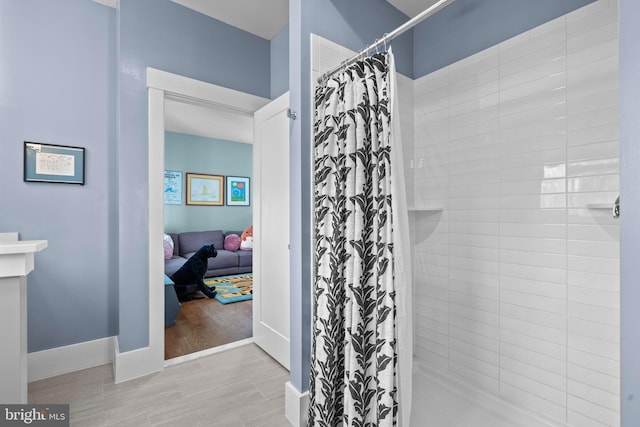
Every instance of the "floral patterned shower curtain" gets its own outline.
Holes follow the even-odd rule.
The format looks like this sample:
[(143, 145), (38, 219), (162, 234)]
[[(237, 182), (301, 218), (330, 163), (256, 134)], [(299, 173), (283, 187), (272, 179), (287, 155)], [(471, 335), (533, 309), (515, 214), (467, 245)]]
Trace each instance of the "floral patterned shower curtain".
[(318, 87), (315, 98), (314, 143), (314, 235), (315, 269), (313, 289), (312, 350), (310, 385), (310, 404), (308, 426), (396, 426), (398, 407), (396, 316), (396, 292), (394, 288), (391, 167), (391, 112), (393, 61), (392, 52), (383, 52), (355, 63)]

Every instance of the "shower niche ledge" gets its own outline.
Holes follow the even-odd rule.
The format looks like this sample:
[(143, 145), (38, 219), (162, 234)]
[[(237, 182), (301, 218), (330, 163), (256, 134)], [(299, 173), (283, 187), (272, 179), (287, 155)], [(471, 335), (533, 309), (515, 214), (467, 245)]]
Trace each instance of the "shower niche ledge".
[(443, 211), (443, 207), (441, 206), (421, 205), (417, 205), (419, 206), (409, 206), (408, 209), (409, 212), (439, 212)]

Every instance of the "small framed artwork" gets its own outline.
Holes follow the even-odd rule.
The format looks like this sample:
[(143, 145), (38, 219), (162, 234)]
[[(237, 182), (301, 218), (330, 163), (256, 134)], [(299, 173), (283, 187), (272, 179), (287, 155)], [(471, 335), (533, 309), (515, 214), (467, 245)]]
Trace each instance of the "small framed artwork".
[(226, 204), (229, 206), (250, 206), (250, 179), (247, 177), (242, 177), (226, 176), (227, 200)]
[(186, 202), (187, 205), (214, 206), (224, 206), (224, 177), (220, 175), (215, 175), (191, 173), (186, 173), (187, 188), (186, 193), (187, 197)]
[(182, 202), (182, 172), (178, 171), (164, 170), (164, 205), (180, 205)]
[(30, 142), (24, 141), (24, 167), (23, 178), (25, 182), (42, 182), (76, 184), (85, 185), (84, 171), (85, 167), (85, 149), (81, 147), (68, 146)]

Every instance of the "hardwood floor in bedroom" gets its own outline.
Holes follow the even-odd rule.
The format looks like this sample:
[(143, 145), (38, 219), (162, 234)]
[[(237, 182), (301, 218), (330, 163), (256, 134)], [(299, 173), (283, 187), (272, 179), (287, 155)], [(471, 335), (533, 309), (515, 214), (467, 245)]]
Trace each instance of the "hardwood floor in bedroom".
[(227, 304), (222, 304), (214, 299), (204, 298), (183, 303), (177, 317), (175, 326), (165, 328), (165, 360), (200, 351), (252, 337), (252, 300), (243, 301)]

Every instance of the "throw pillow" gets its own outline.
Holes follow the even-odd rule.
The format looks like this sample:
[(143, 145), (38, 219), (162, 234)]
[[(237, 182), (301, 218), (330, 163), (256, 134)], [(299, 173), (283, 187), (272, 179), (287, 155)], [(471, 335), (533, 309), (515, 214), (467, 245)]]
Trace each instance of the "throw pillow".
[(242, 233), (241, 240), (240, 249), (243, 250), (252, 250), (253, 246), (252, 226), (250, 226)]
[(172, 258), (174, 249), (174, 244), (173, 240), (170, 235), (164, 234), (164, 258), (167, 260)]
[(234, 252), (238, 250), (240, 248), (241, 240), (239, 235), (237, 234), (230, 234), (225, 237), (224, 242), (224, 249), (230, 251)]

